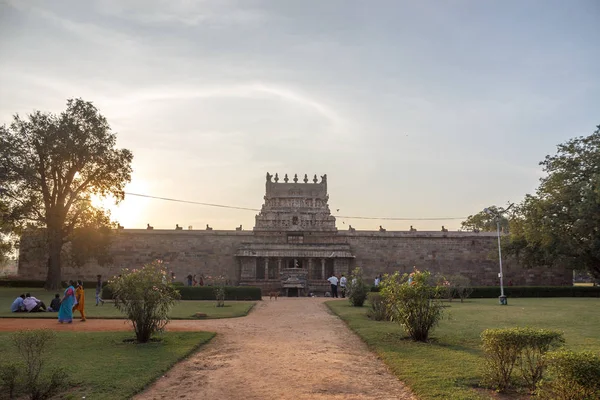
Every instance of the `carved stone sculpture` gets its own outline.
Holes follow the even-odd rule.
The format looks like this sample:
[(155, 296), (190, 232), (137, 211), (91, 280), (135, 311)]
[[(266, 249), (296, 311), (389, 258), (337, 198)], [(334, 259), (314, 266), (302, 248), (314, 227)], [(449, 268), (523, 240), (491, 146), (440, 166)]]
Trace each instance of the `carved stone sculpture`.
[(242, 231), (242, 225), (238, 226), (240, 227), (236, 227), (236, 231)]
[(306, 173), (303, 180), (305, 182), (303, 183), (308, 183), (308, 178)]
[(208, 225), (210, 224), (206, 224), (206, 230), (213, 230), (213, 228)]
[(288, 183), (289, 179), (287, 174), (285, 174), (284, 181), (286, 183)]
[(411, 224), (410, 228), (410, 232), (416, 232), (417, 231)]
[(276, 173), (274, 179), (274, 180), (276, 184), (279, 180), (278, 173)]
[(147, 224), (147, 228), (145, 229), (149, 230), (153, 230), (154, 229), (151, 225), (150, 227), (150, 224)]
[(181, 230), (184, 228), (180, 227), (177, 223), (175, 229), (177, 230)]
[(266, 180), (267, 182), (271, 182), (272, 180), (272, 175), (267, 172), (266, 175)]
[(382, 232), (386, 232), (386, 228), (385, 230), (380, 224), (379, 231)]
[(297, 184), (298, 180), (297, 174), (295, 174), (293, 180), (295, 184), (296, 182)]
[(448, 229), (443, 226), (442, 227), (441, 231), (444, 232), (448, 232)]

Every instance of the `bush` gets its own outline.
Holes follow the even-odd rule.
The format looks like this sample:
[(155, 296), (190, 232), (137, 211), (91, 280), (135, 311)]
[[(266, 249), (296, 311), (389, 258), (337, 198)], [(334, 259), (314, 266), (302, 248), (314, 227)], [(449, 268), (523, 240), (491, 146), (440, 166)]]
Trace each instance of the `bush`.
[(166, 269), (160, 261), (156, 261), (137, 270), (124, 269), (121, 275), (110, 282), (109, 286), (112, 290), (112, 294), (115, 301), (115, 306), (131, 320), (135, 331), (137, 342), (142, 343), (148, 342), (153, 334), (161, 332), (169, 321), (168, 314), (176, 301), (180, 299), (180, 293), (170, 284)]
[(555, 352), (549, 352), (546, 356), (548, 363), (548, 370), (549, 374), (553, 375), (553, 380), (548, 380), (541, 383), (538, 393), (542, 398), (548, 399), (569, 400), (573, 399), (592, 400), (600, 400), (600, 355), (589, 351), (580, 352), (578, 353), (570, 351), (557, 351)]
[[(260, 288), (248, 286), (224, 286), (225, 296), (225, 300), (233, 301), (238, 300), (261, 300), (262, 296), (262, 292)], [(201, 286), (191, 287), (183, 286), (175, 288), (180, 292), (181, 300), (216, 300), (213, 286)], [(113, 297), (112, 289), (108, 286), (103, 289), (103, 299), (112, 299)]]
[(510, 387), (513, 379), (512, 374), (515, 366), (519, 366), (520, 375), (532, 392), (542, 377), (546, 366), (545, 356), (546, 352), (563, 344), (564, 340), (562, 334), (551, 330), (527, 328), (506, 328), (504, 329), (488, 329), (482, 332), (483, 349), (485, 358), (483, 383), (499, 391), (503, 391)]
[(369, 296), (369, 300), (371, 307), (367, 312), (367, 316), (371, 319), (378, 321), (391, 321), (391, 316), (389, 312), (389, 307), (386, 303), (383, 297), (378, 293), (371, 293)]
[(66, 380), (66, 372), (61, 369), (54, 371), (48, 380), (42, 378), (45, 362), (45, 351), (50, 348), (55, 336), (54, 332), (46, 329), (42, 330), (22, 330), (17, 332), (12, 335), (13, 342), (17, 351), (23, 360), (25, 365), (23, 370), (24, 374), (24, 386), (31, 400), (42, 400), (51, 397), (57, 393), (65, 386)]
[(530, 391), (534, 392), (537, 386), (544, 374), (547, 364), (545, 356), (547, 352), (556, 348), (564, 344), (564, 339), (562, 333), (544, 329), (520, 328), (522, 340), (524, 345), (522, 353), (520, 356), (520, 372), (522, 377)]
[(364, 280), (363, 276), (363, 272), (360, 267), (356, 267), (353, 271), (350, 277), (350, 281), (348, 285), (348, 296), (350, 303), (354, 306), (358, 307), (362, 307), (368, 295), (369, 291), (369, 287)]
[[(505, 296), (515, 298), (521, 297), (525, 298), (530, 297), (600, 297), (600, 287), (582, 286), (509, 286), (504, 288)], [(500, 287), (491, 287), (473, 287), (473, 292), (470, 297), (473, 298), (498, 298), (500, 295)]]
[(440, 300), (443, 290), (437, 286), (431, 286), (427, 283), (431, 280), (431, 275), (428, 271), (422, 272), (415, 269), (413, 273), (401, 275), (397, 272), (390, 276), (386, 275), (385, 279), (380, 284), (380, 292), (389, 307), (389, 311), (394, 321), (398, 322), (412, 339), (416, 341), (427, 341), (430, 331), (441, 319), (443, 311), (443, 306)]
[(472, 294), (473, 288), (471, 285), (470, 279), (462, 275), (452, 275), (447, 277), (447, 281), (449, 282), (450, 294), (451, 298), (460, 298), (461, 303)]
[(6, 394), (7, 392), (10, 399), (14, 397), (18, 381), (18, 378), (20, 370), (17, 364), (13, 363), (0, 366), (0, 377), (1, 387)]

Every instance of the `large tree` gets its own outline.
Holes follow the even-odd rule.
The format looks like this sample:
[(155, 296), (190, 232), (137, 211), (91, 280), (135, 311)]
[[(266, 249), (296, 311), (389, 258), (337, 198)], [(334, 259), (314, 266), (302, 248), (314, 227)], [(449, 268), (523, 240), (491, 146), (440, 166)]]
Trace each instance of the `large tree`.
[(124, 197), (124, 185), (130, 181), (132, 154), (128, 149), (116, 149), (116, 134), (112, 132), (106, 118), (102, 116), (93, 104), (80, 99), (70, 99), (64, 112), (58, 115), (36, 111), (24, 118), (16, 115), (8, 126), (0, 126), (0, 186), (3, 190), (2, 201), (7, 207), (7, 213), (23, 224), (32, 224), (44, 228), (48, 257), (47, 288), (57, 289), (61, 282), (61, 253), (65, 244), (73, 239), (75, 231), (98, 225), (103, 219), (91, 205), (90, 196), (94, 194), (101, 196), (113, 195), (120, 202)]
[(557, 154), (548, 156), (540, 163), (547, 175), (542, 178), (535, 195), (528, 195), (517, 208), (515, 216), (511, 221), (511, 233), (507, 249), (511, 253), (516, 255), (525, 266), (567, 266), (579, 270), (588, 272), (596, 278), (600, 280), (600, 125), (591, 136), (574, 138), (558, 146)]

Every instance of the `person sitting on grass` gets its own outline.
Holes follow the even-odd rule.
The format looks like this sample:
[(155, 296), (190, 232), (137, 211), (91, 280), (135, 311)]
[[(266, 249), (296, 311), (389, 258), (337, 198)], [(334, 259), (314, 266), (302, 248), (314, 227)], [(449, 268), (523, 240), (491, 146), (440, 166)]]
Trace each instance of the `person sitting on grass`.
[(26, 311), (23, 303), (25, 298), (25, 294), (21, 294), (21, 295), (17, 297), (14, 301), (11, 306), (11, 312), (22, 312)]
[(48, 307), (48, 311), (53, 312), (58, 312), (60, 307), (61, 302), (59, 294), (55, 294), (55, 298), (53, 299), (52, 300), (49, 309)]
[(30, 293), (26, 293), (25, 298), (23, 301), (23, 303), (27, 312), (43, 312), (47, 311), (45, 304), (43, 302), (36, 298), (31, 296)]

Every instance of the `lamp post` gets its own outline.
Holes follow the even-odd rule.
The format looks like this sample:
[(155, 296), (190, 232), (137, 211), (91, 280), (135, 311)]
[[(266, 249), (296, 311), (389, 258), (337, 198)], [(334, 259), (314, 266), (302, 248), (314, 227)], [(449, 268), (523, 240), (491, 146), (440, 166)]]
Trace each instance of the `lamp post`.
[(507, 305), (507, 298), (504, 293), (503, 280), (502, 252), (501, 251), (500, 225), (500, 220), (501, 216), (509, 210), (514, 204), (510, 204), (506, 209), (498, 208), (491, 209), (485, 207), (484, 212), (494, 217), (497, 227), (498, 252), (499, 254), (499, 266), (500, 274), (499, 272), (501, 294), (499, 298), (499, 303), (502, 305)]

